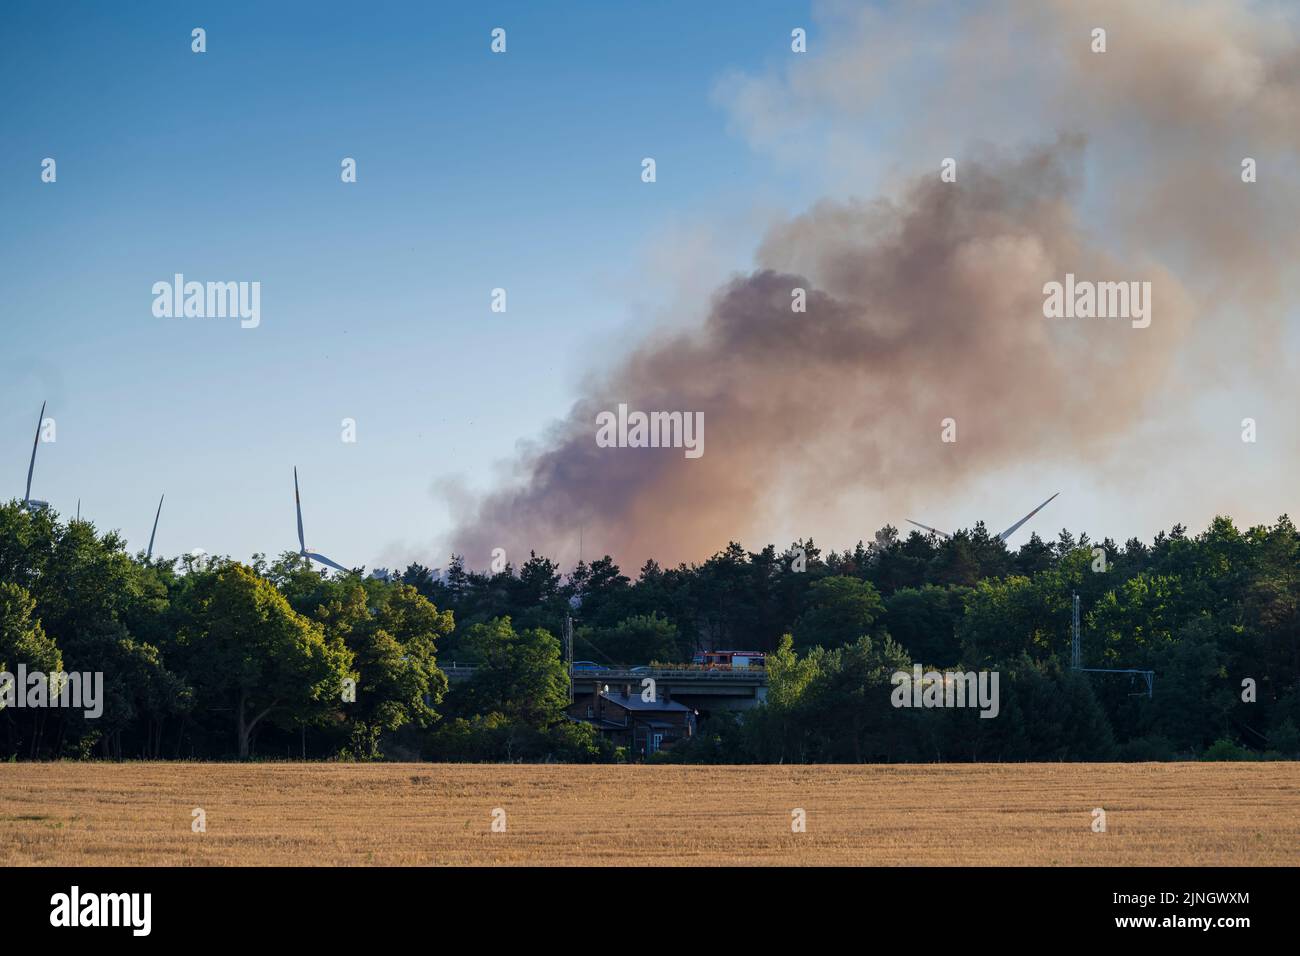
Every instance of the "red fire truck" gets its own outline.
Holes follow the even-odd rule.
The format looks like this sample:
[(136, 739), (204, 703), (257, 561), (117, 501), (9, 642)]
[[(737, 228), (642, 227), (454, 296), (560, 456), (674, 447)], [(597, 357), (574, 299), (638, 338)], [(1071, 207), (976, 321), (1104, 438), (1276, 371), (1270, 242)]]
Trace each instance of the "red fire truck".
[(744, 669), (765, 668), (766, 658), (765, 652), (736, 650), (716, 650), (699, 653), (693, 659), (693, 663), (697, 666), (712, 670), (729, 669)]

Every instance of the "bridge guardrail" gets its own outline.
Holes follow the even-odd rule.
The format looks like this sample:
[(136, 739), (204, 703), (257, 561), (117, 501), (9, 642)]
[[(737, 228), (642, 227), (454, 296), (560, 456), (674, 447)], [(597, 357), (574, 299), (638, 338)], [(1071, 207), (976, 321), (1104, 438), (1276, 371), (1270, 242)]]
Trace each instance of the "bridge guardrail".
[(721, 680), (743, 678), (766, 679), (767, 673), (765, 669), (758, 668), (748, 669), (694, 668), (661, 669), (653, 668), (634, 671), (627, 669), (609, 669), (589, 669), (575, 670), (571, 673), (576, 678), (584, 676), (634, 679), (645, 677), (668, 678), (700, 678)]
[[(625, 668), (581, 669), (570, 671), (574, 678), (590, 677), (594, 679), (624, 679), (633, 680), (645, 677), (661, 678), (731, 680), (749, 678), (766, 681), (767, 671), (762, 668), (743, 669), (716, 668), (650, 668), (635, 671)], [(454, 663), (441, 667), (448, 677), (471, 677), (476, 669), (474, 665), (458, 664)]]

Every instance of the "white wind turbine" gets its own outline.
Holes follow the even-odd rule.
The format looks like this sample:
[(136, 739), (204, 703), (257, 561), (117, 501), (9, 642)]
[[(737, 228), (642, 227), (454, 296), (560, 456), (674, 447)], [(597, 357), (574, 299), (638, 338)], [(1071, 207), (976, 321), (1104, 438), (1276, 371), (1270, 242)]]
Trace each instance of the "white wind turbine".
[(162, 505), (166, 495), (162, 495), (160, 499), (155, 518), (149, 542), (146, 556), (146, 560), (151, 559), (157, 529)]
[[(1059, 495), (1058, 491), (1006, 530), (997, 535), (998, 540), (1005, 543), (1009, 537), (1051, 501)], [(950, 538), (950, 534), (909, 519), (905, 519), (909, 523), (945, 538)]]
[(24, 510), (41, 510), (49, 508), (48, 502), (31, 498), (31, 489), (36, 452), (39, 445), (41, 426), (43, 422), (46, 403), (43, 402), (37, 426), (30, 460), (25, 493), (22, 503)]
[(350, 573), (350, 569), (343, 566), (319, 553), (308, 551), (305, 544), (297, 471), (295, 465), (294, 472), (295, 495), (298, 535), (300, 543), (300, 555), (304, 557), (345, 573)]

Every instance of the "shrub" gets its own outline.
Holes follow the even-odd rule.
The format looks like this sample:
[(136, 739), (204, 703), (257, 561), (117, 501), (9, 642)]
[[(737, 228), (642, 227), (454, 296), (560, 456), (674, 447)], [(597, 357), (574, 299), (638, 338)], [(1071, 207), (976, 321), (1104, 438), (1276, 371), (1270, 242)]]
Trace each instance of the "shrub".
[(1206, 761), (1246, 761), (1258, 759), (1256, 754), (1230, 740), (1221, 738), (1204, 751), (1202, 759)]
[(1168, 738), (1158, 734), (1151, 734), (1135, 738), (1123, 744), (1119, 749), (1119, 760), (1127, 762), (1148, 762), (1171, 761), (1176, 759), (1174, 744)]

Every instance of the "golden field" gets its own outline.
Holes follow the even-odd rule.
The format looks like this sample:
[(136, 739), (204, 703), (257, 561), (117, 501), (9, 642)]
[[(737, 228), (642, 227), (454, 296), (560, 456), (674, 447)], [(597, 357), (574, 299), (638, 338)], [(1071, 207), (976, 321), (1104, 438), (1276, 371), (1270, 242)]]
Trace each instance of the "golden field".
[[(0, 765), (0, 865), (574, 865), (581, 864), (792, 865), (1300, 865), (1300, 763), (1292, 763), (1027, 764), (716, 767), (530, 765), (69, 763)], [(1107, 833), (1091, 830), (1095, 807), (1106, 810)], [(791, 832), (791, 810), (806, 813), (806, 833)], [(206, 833), (191, 832), (194, 808), (206, 811)], [(492, 832), (493, 811), (504, 810), (505, 832)]]

